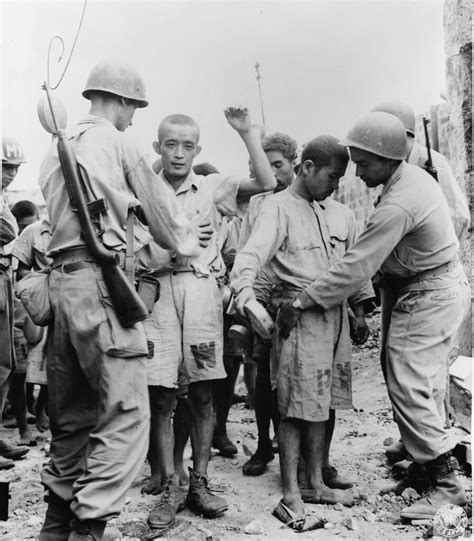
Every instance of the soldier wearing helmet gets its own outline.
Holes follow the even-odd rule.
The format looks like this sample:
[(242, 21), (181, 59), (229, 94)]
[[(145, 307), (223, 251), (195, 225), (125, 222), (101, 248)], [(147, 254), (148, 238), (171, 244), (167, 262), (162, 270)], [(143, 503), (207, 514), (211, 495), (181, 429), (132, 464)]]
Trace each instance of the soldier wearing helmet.
[[(14, 179), (21, 164), (25, 162), (22, 146), (15, 139), (3, 135), (2, 142), (2, 194), (0, 200), (0, 328), (0, 410), (2, 412), (9, 389), (15, 366), (15, 354), (13, 336), (14, 323), (13, 318), (13, 304), (11, 258), (11, 244), (17, 236), (18, 228), (14, 217), (10, 210), (6, 196), (5, 191)], [(0, 460), (0, 469), (8, 469), (14, 466), (13, 460), (19, 459), (28, 453), (28, 448), (23, 446), (13, 446), (0, 439), (0, 456), (4, 458)]]
[[(451, 218), (453, 222), (458, 240), (461, 242), (465, 239), (469, 228), (470, 220), (470, 214), (466, 198), (461, 189), (456, 179), (448, 162), (444, 156), (435, 150), (431, 150), (433, 164), (438, 174), (438, 181), (449, 206)], [(398, 118), (405, 127), (407, 136), (407, 148), (406, 161), (411, 164), (425, 168), (428, 157), (426, 148), (419, 143), (415, 138), (415, 115), (413, 109), (407, 104), (403, 102), (393, 101), (381, 102), (371, 110), (374, 111), (380, 111), (392, 114)]]
[[(54, 346), (54, 355), (48, 356), (48, 387), (51, 399), (49, 412), (52, 437), (50, 461), (42, 471), (42, 481), (49, 491), (47, 512), (39, 539), (43, 541), (54, 539), (83, 540), (102, 539), (107, 521), (119, 515), (124, 504), (127, 491), (143, 464), (148, 447), (149, 417), (145, 360), (149, 350), (141, 322), (125, 329), (120, 325), (111, 303), (100, 267), (86, 248), (78, 219), (71, 206), (59, 161), (57, 147), (54, 140), (40, 168), (39, 181), (46, 203), (51, 225), (51, 236), (46, 255), (52, 258), (52, 269), (49, 275), (49, 291), (53, 320), (49, 327), (49, 336)], [(87, 190), (97, 199), (104, 198), (108, 208), (99, 218), (102, 243), (124, 261), (125, 251), (136, 252), (152, 240), (183, 255), (195, 255), (199, 249), (197, 233), (186, 218), (177, 213), (173, 194), (163, 183), (158, 181), (148, 158), (123, 132), (131, 125), (136, 109), (148, 105), (144, 82), (134, 68), (119, 60), (107, 60), (98, 64), (91, 72), (83, 94), (91, 103), (89, 112), (68, 134)], [(133, 211), (139, 207), (148, 227), (144, 226)]]
[(357, 168), (356, 174), (370, 187), (384, 186), (365, 230), (345, 255), (298, 295), (296, 307), (279, 320), (278, 325), (283, 330), (294, 327), (302, 311), (317, 306), (325, 310), (342, 302), (356, 290), (360, 283), (381, 269), (384, 288), (389, 288), (395, 299), (393, 309), (388, 311), (387, 338), (385, 346), (385, 363), (387, 388), (399, 429), (408, 452), (413, 458), (413, 465), (408, 476), (397, 488), (398, 493), (409, 485), (426, 494), (413, 505), (402, 510), (401, 517), (409, 520), (430, 518), (445, 504), (466, 505), (466, 495), (455, 474), (450, 455), (453, 445), (445, 428), (444, 397), (446, 390), (447, 365), (446, 360), (459, 327), (469, 309), (470, 295), (468, 283), (457, 255), (459, 245), (446, 201), (440, 187), (425, 170), (404, 162), (406, 151), (406, 128), (398, 118), (386, 112), (371, 112), (356, 123), (344, 141)]

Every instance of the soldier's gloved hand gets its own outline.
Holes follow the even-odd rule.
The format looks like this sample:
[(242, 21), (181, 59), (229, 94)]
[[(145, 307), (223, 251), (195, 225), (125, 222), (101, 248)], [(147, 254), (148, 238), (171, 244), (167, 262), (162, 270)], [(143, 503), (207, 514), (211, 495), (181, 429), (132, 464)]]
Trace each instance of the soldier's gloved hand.
[(237, 296), (236, 301), (236, 308), (239, 315), (247, 321), (247, 317), (244, 310), (244, 307), (246, 303), (252, 300), (256, 300), (255, 294), (253, 288), (249, 287), (244, 287)]
[(284, 339), (288, 338), (291, 331), (295, 326), (297, 322), (301, 315), (301, 310), (293, 306), (294, 300), (290, 300), (282, 303), (279, 309), (276, 322), (277, 327), (281, 335)]
[(364, 316), (355, 316), (349, 319), (350, 325), (350, 335), (352, 340), (354, 344), (359, 345), (364, 344), (367, 340), (369, 336), (370, 332), (366, 320)]
[(214, 231), (209, 221), (206, 221), (198, 224), (198, 239), (200, 247), (206, 248), (209, 244)]

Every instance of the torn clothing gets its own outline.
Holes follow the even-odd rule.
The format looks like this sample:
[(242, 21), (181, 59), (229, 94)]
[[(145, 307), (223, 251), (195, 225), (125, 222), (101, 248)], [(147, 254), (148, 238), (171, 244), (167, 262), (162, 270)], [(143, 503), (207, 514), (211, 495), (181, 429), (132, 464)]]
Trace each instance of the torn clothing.
[[(155, 304), (152, 315), (144, 322), (147, 338), (153, 345), (147, 361), (148, 385), (172, 388), (178, 388), (178, 384), (185, 382), (190, 383), (225, 378), (226, 374), (223, 364), (223, 320), (221, 295), (215, 279), (212, 275), (200, 277), (191, 272), (157, 274), (160, 285), (160, 300)], [(182, 379), (178, 381), (181, 373)]]
[[(466, 197), (462, 191), (458, 183), (448, 162), (444, 156), (435, 150), (431, 150), (433, 165), (437, 172), (439, 185), (447, 201), (451, 217), (458, 240), (461, 242), (466, 238), (469, 228), (470, 222), (470, 213)], [(407, 161), (408, 163), (424, 168), (428, 158), (427, 149), (415, 141)]]
[[(188, 254), (197, 253), (198, 247), (196, 234), (184, 216), (178, 214), (174, 195), (168, 186), (158, 180), (146, 155), (142, 153), (126, 134), (116, 129), (112, 123), (101, 117), (88, 115), (74, 127), (70, 135), (70, 142), (83, 175), (89, 199), (93, 200), (104, 198), (109, 209), (100, 219), (103, 232), (102, 240), (105, 246), (116, 251), (124, 251), (126, 246), (126, 221), (129, 210), (141, 206), (148, 225), (148, 228), (136, 218), (134, 224), (134, 245), (136, 252), (153, 239), (164, 246)], [(79, 221), (71, 206), (58, 156), (57, 142), (54, 141), (42, 163), (39, 175), (39, 183), (44, 196), (51, 224), (52, 237), (48, 249), (48, 256), (67, 250), (84, 246)]]

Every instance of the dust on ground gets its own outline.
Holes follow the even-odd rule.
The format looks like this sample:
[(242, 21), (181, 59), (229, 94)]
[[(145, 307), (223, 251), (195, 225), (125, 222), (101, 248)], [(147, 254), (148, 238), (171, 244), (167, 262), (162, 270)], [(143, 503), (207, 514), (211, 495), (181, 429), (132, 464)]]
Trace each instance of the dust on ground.
[[(278, 454), (270, 464), (266, 473), (259, 477), (247, 477), (242, 475), (242, 465), (255, 450), (257, 430), (253, 411), (246, 409), (244, 403), (236, 404), (231, 409), (228, 425), (229, 436), (239, 449), (239, 453), (232, 459), (221, 457), (214, 453), (209, 467), (210, 485), (228, 500), (229, 510), (223, 517), (210, 520), (197, 516), (187, 509), (180, 513), (175, 527), (160, 538), (186, 541), (262, 539), (275, 540), (335, 539), (390, 540), (426, 538), (432, 536), (429, 524), (414, 526), (403, 522), (399, 517), (399, 511), (411, 502), (409, 496), (379, 495), (380, 489), (394, 482), (384, 455), (384, 441), (398, 436), (378, 361), (379, 341), (379, 313), (368, 319), (372, 332), (368, 342), (363, 346), (355, 348), (353, 368), (354, 410), (338, 413), (331, 452), (332, 462), (341, 472), (354, 478), (362, 498), (357, 504), (350, 508), (339, 505), (307, 505), (307, 510), (328, 522), (323, 529), (297, 534), (285, 526), (270, 514), (281, 497), (281, 490)], [(14, 470), (0, 471), (0, 482), (10, 482), (10, 515), (8, 521), (0, 521), (0, 540), (11, 541), (37, 539), (46, 508), (40, 477), (41, 466), (48, 460), (44, 448), (46, 437), (40, 434), (41, 439), (24, 460), (17, 461)], [(146, 517), (158, 497), (140, 494), (150, 468), (146, 463), (129, 492), (124, 510), (115, 523), (126, 540), (142, 541), (157, 536), (146, 526)], [(0, 435), (13, 443), (18, 438), (17, 431), (0, 428)], [(457, 472), (459, 476), (471, 499), (471, 479)], [(245, 527), (253, 521), (259, 521), (254, 535), (245, 534)], [(237, 392), (243, 395), (244, 387), (240, 377)], [(472, 524), (469, 518), (467, 536), (472, 535)], [(185, 456), (189, 459), (191, 452), (189, 447)]]

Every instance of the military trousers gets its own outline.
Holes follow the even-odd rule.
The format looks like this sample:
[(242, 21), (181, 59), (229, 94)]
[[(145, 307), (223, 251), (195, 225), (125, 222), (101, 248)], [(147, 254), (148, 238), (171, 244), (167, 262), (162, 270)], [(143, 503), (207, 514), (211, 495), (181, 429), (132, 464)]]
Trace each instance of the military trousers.
[(127, 491), (142, 467), (147, 453), (149, 432), (149, 405), (145, 365), (146, 337), (141, 323), (125, 330), (118, 321), (99, 267), (92, 263), (76, 270), (64, 265), (52, 271), (49, 278), (49, 290), (54, 318), (49, 330), (47, 373), (49, 394), (49, 412), (52, 437), (50, 453), (51, 462), (42, 470), (42, 482), (55, 496), (69, 503), (71, 511), (80, 521), (93, 520), (106, 521), (119, 515), (124, 504)]
[(388, 300), (393, 304), (388, 318), (383, 306), (385, 333), (382, 345), (385, 350), (383, 358), (388, 392), (404, 445), (414, 461), (421, 464), (434, 459), (452, 449), (453, 444), (445, 427), (446, 413), (444, 404), (448, 367), (447, 359), (456, 337), (457, 332), (469, 308), (470, 300), (469, 284), (460, 265), (452, 271), (441, 276), (408, 286), (398, 292), (396, 299), (382, 295), (382, 302)]

